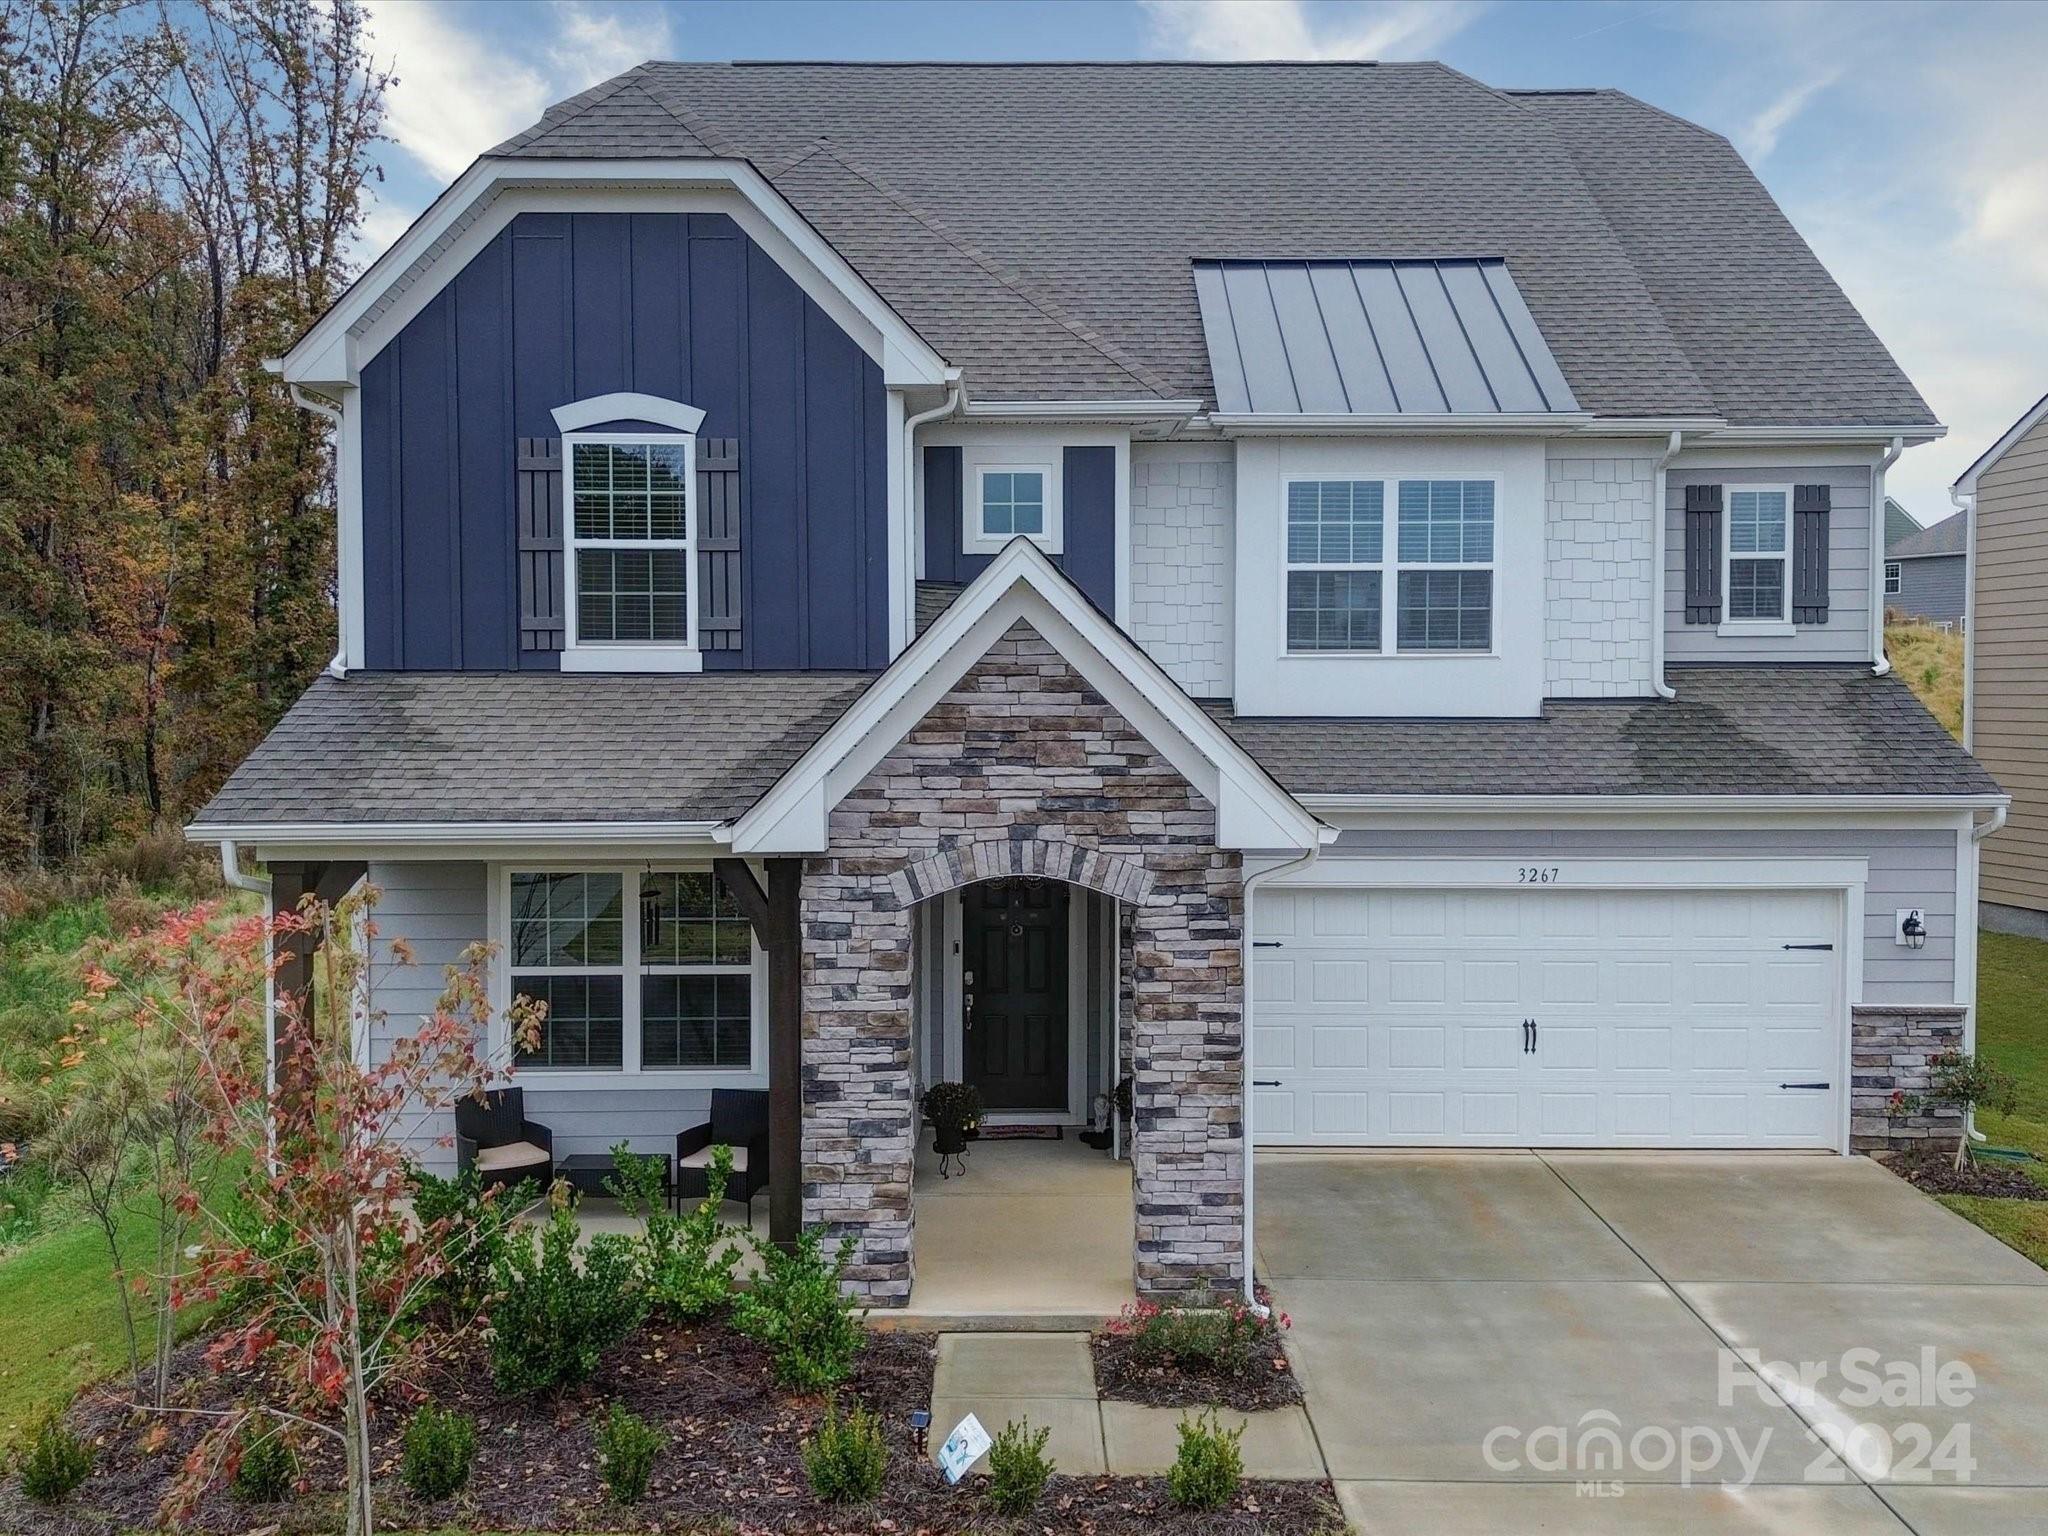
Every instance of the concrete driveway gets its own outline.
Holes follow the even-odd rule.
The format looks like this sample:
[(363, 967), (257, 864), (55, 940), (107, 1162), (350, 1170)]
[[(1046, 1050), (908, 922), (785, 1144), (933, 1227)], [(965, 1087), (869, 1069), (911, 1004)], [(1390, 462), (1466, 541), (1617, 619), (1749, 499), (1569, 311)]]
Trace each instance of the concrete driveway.
[(1478, 1536), (1676, 1532), (1840, 1536), (1987, 1536), (2048, 1530), (2048, 1274), (1866, 1160), (1814, 1156), (1522, 1153), (1395, 1156), (1262, 1155), (1257, 1167), (1259, 1268), (1294, 1321), (1290, 1341), (1322, 1452), (1358, 1531)]

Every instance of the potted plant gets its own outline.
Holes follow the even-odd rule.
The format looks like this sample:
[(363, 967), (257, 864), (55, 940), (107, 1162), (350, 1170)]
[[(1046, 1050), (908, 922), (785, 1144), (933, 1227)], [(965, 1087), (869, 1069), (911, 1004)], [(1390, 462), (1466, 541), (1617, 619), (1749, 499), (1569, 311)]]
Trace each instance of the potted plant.
[(972, 1085), (956, 1082), (939, 1082), (927, 1087), (919, 1103), (923, 1117), (935, 1128), (934, 1150), (942, 1156), (957, 1155), (963, 1151), (968, 1135), (978, 1129), (983, 1110), (980, 1092)]

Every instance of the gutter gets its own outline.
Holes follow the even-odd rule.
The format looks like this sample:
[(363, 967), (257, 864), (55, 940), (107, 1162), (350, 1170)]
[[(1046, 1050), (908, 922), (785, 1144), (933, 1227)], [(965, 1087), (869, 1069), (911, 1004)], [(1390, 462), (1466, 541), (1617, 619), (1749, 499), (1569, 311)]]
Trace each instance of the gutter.
[(1873, 552), (1869, 565), (1869, 596), (1872, 614), (1872, 633), (1873, 675), (1881, 677), (1893, 670), (1884, 649), (1883, 567), (1884, 563), (1882, 529), (1886, 473), (1904, 451), (1905, 439), (1903, 435), (1894, 435), (1885, 453), (1873, 470), (1870, 548)]
[(1973, 844), (1981, 843), (2002, 828), (2007, 822), (2010, 802), (2007, 800), (1993, 807), (1990, 819), (1982, 823), (1973, 823), (1971, 831), (1971, 840)]
[(230, 887), (264, 896), (267, 900), (272, 892), (269, 878), (245, 874), (240, 870), (237, 843), (233, 838), (224, 838), (220, 844), (220, 858), (223, 878)]
[(920, 426), (961, 412), (965, 404), (964, 389), (960, 369), (950, 367), (947, 371), (948, 394), (938, 406), (904, 418), (902, 443), (904, 496), (905, 562), (903, 588), (906, 600), (904, 632), (897, 637), (896, 655), (915, 638), (916, 582), (917, 563), (923, 542), (917, 513), (920, 506), (921, 467), (916, 457), (915, 436)]
[(1973, 482), (1971, 491), (1963, 492), (1952, 486), (1950, 492), (1952, 502), (1965, 517), (1965, 603), (1963, 640), (1964, 658), (1964, 689), (1962, 743), (1966, 751), (1973, 751), (1974, 727), (1974, 662), (1976, 619), (1976, 592), (1978, 576), (1976, 495)]
[[(339, 406), (312, 393), (299, 383), (289, 381), (288, 390), (295, 404), (327, 419), (335, 429), (335, 455), (337, 486), (337, 560), (340, 561), (340, 526), (343, 516), (338, 489), (340, 459), (342, 451), (343, 411)], [(347, 672), (348, 636), (346, 632), (347, 602), (340, 599), (341, 583), (338, 572), (336, 613), (337, 633), (337, 650), (325, 669), (328, 674), (337, 678), (345, 677)], [(265, 370), (282, 375), (282, 360), (265, 360)]]
[(1665, 559), (1667, 542), (1668, 504), (1668, 467), (1683, 445), (1683, 429), (1672, 429), (1666, 448), (1656, 462), (1654, 477), (1652, 594), (1651, 615), (1651, 679), (1655, 695), (1668, 701), (1676, 698), (1675, 690), (1667, 682), (1665, 665), (1666, 631), (1665, 603), (1666, 591)]

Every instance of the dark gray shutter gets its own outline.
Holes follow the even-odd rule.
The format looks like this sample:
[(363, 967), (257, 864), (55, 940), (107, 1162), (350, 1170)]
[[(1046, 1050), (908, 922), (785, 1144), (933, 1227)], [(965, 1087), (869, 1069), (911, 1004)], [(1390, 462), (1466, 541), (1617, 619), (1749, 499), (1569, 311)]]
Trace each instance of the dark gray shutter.
[(523, 652), (550, 652), (563, 650), (566, 620), (564, 545), (562, 522), (562, 450), (559, 438), (518, 439), (516, 464), (520, 606), (519, 649)]
[(1722, 487), (1717, 484), (1685, 486), (1684, 560), (1685, 576), (1685, 621), (1689, 624), (1719, 624), (1722, 611)]
[(697, 519), (700, 647), (707, 651), (737, 651), (742, 645), (740, 453), (736, 438), (700, 438), (696, 445)]
[(1794, 624), (1825, 624), (1828, 620), (1829, 588), (1829, 529), (1831, 505), (1831, 487), (1825, 484), (1795, 486), (1793, 493), (1792, 585), (1792, 615)]

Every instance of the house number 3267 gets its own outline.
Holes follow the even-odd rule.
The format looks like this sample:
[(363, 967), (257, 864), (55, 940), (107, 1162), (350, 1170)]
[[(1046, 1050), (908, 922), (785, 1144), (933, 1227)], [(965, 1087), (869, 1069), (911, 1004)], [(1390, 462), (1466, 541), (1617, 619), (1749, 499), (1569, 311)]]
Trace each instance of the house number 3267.
[(1518, 883), (1527, 884), (1548, 884), (1557, 882), (1560, 875), (1560, 868), (1556, 866), (1521, 866), (1518, 870)]

